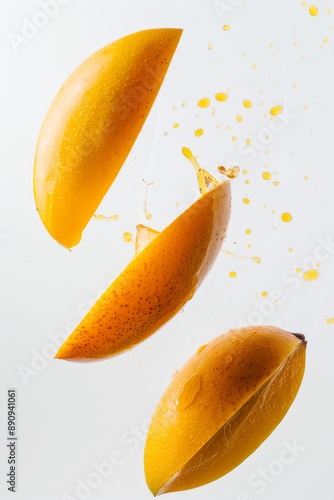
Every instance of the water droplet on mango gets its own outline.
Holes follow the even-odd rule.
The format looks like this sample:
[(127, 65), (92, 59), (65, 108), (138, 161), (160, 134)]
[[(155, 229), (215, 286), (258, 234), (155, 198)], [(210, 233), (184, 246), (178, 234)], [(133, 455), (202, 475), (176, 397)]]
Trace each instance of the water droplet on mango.
[(192, 404), (201, 388), (201, 377), (198, 373), (194, 373), (192, 376), (187, 379), (180, 393), (175, 401), (175, 405), (178, 411), (183, 411), (189, 407)]

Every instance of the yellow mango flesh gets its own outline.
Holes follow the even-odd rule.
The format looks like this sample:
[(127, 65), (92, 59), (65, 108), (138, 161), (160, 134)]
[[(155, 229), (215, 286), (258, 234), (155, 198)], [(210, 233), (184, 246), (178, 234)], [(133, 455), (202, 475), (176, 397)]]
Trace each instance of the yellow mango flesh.
[(42, 126), (36, 150), (34, 170), (34, 192), (36, 205), (40, 216), (46, 228), (53, 238), (66, 247), (71, 248), (80, 241), (82, 232), (113, 182), (127, 157), (146, 119), (162, 83), (179, 40), (182, 33), (181, 29), (151, 29), (132, 34), (118, 40), (96, 52), (79, 66), (68, 79), (60, 90), (50, 108)]
[[(232, 330), (216, 338), (191, 358), (185, 366), (176, 374), (159, 403), (152, 418), (146, 441), (144, 462), (147, 484), (154, 495), (193, 488), (209, 483), (228, 473), (254, 452), (271, 433), (283, 418), (291, 405), (298, 391), (304, 374), (306, 343), (301, 336), (297, 336), (275, 327), (257, 326)], [(197, 381), (194, 389), (194, 377)]]
[(193, 295), (211, 268), (220, 251), (230, 218), (231, 204), (230, 182), (226, 181), (221, 183), (201, 197), (159, 234), (138, 254), (98, 300), (74, 331), (59, 349), (56, 357), (76, 361), (86, 361), (109, 357), (129, 349), (151, 335), (176, 314)]

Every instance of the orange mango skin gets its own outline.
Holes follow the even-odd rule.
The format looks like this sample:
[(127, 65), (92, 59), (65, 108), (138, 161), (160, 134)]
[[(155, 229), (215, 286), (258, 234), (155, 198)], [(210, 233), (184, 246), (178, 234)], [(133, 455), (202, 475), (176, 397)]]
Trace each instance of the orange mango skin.
[(201, 197), (177, 218), (138, 254), (98, 300), (74, 331), (59, 349), (55, 357), (75, 361), (90, 361), (113, 356), (131, 348), (154, 333), (176, 314), (193, 295), (211, 268), (220, 251), (222, 243), (225, 237), (231, 210), (231, 202), (230, 181), (225, 181)]
[[(147, 484), (154, 495), (194, 488), (215, 480), (231, 471), (257, 449), (285, 416), (297, 393), (303, 377), (305, 365), (306, 342), (293, 334), (272, 326), (257, 326), (231, 330), (208, 343), (203, 350), (193, 356), (175, 376), (156, 407), (148, 432), (144, 455), (144, 465)], [(200, 388), (191, 404), (180, 412), (175, 403), (183, 392), (185, 382), (198, 373), (201, 380)]]
[(46, 228), (52, 237), (68, 249), (80, 242), (82, 232), (113, 182), (127, 157), (146, 119), (162, 83), (182, 33), (181, 29), (151, 29), (132, 34), (118, 40), (96, 52), (80, 65), (67, 80), (56, 96), (47, 114), (41, 129), (36, 150), (33, 179), (35, 200), (38, 212)]

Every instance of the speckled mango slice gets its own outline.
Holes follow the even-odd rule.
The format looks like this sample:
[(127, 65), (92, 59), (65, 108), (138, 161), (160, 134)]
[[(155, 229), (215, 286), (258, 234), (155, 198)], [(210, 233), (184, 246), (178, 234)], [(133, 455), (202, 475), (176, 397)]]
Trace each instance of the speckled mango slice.
[(194, 294), (211, 268), (219, 253), (225, 236), (230, 217), (231, 205), (230, 180), (219, 184), (202, 196), (160, 233), (138, 254), (98, 300), (73, 332), (60, 348), (55, 357), (75, 361), (90, 361), (113, 356), (131, 348), (154, 333), (176, 314)]
[(144, 464), (147, 484), (154, 495), (190, 489), (201, 486), (217, 479), (234, 469), (261, 445), (285, 416), (297, 393), (303, 378), (305, 366), (306, 343), (303, 335), (290, 333), (273, 326), (257, 326), (231, 330), (201, 347), (197, 352), (175, 376), (157, 406), (148, 431), (144, 456)]
[(93, 215), (114, 180), (127, 157), (147, 117), (162, 83), (182, 33), (181, 29), (150, 29), (129, 35), (114, 42), (93, 54), (74, 71), (57, 94), (47, 114), (41, 129), (36, 150), (33, 180), (35, 200), (38, 212), (46, 228), (52, 237), (66, 247), (71, 248), (80, 241), (82, 232)]

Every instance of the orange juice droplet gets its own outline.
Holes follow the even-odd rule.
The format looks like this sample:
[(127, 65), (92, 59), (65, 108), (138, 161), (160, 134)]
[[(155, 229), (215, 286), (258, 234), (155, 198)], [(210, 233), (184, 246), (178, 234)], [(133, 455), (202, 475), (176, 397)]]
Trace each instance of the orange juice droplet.
[(230, 25), (226, 24), (224, 25), (223, 26), (223, 30), (225, 31), (229, 31), (231, 29)]
[(317, 16), (319, 12), (318, 8), (314, 5), (310, 5), (309, 8), (309, 12), (311, 16)]
[(175, 400), (175, 404), (178, 411), (183, 411), (187, 408), (192, 404), (201, 388), (201, 377), (198, 373), (194, 373), (192, 376), (187, 379), (179, 395)]
[(252, 233), (252, 230), (250, 229), (246, 229), (245, 232), (248, 236), (249, 235)]
[(249, 109), (250, 108), (251, 108), (253, 104), (251, 103), (253, 102), (247, 99), (246, 99), (244, 100), (243, 101), (243, 105), (244, 107)]
[(206, 98), (201, 98), (197, 103), (199, 107), (204, 108), (206, 108), (210, 106), (210, 102), (211, 102), (209, 98), (205, 97)]
[(132, 243), (134, 242), (133, 239), (132, 234), (129, 232), (125, 232), (123, 236), (124, 241), (128, 243)]
[(261, 297), (268, 297), (268, 292), (267, 291), (263, 291), (261, 295), (263, 296)]
[(292, 215), (289, 213), (285, 212), (281, 214), (281, 220), (284, 222), (290, 222), (292, 219)]
[(229, 97), (227, 93), (221, 92), (215, 94), (215, 99), (220, 102), (222, 102), (227, 101)]
[(205, 345), (200, 346), (197, 351), (196, 354), (198, 355), (206, 348), (207, 344), (203, 344)]
[(328, 318), (326, 319), (326, 323), (330, 324), (334, 324), (334, 317), (332, 318)]
[(282, 113), (283, 111), (283, 107), (284, 106), (278, 105), (271, 108), (270, 113), (272, 116), (276, 116)]
[(271, 173), (270, 173), (266, 171), (262, 173), (262, 178), (265, 180), (271, 180)]
[(236, 278), (237, 277), (237, 273), (234, 271), (230, 271), (229, 274), (230, 278)]
[(218, 180), (214, 177), (208, 172), (200, 167), (198, 163), (190, 149), (186, 147), (182, 147), (182, 152), (185, 157), (190, 160), (196, 171), (200, 193), (203, 195), (208, 192), (208, 187), (209, 189), (210, 184), (214, 187), (218, 184)]
[(240, 168), (237, 166), (232, 167), (232, 168), (227, 169), (226, 170), (224, 166), (219, 166), (218, 169), (219, 172), (223, 174), (227, 177), (231, 179), (236, 178), (238, 175), (240, 171)]
[(243, 118), (242, 115), (236, 115), (236, 121), (240, 123), (243, 122)]
[(261, 263), (261, 259), (259, 257), (255, 256), (253, 256), (252, 259), (255, 263), (259, 264)]
[(179, 124), (178, 123), (174, 123), (173, 126), (173, 128), (177, 129), (178, 127), (179, 129)]
[(103, 216), (105, 215), (98, 214), (93, 217), (97, 220), (117, 220), (119, 219), (119, 215)]
[(250, 199), (246, 197), (245, 198), (244, 196), (243, 201), (245, 204), (250, 204)]
[(203, 135), (204, 134), (204, 130), (202, 129), (197, 129), (196, 131), (195, 129), (194, 135), (197, 137), (199, 137)]
[(317, 270), (315, 269), (309, 269), (303, 273), (303, 279), (307, 281), (311, 281), (317, 279), (319, 276), (319, 274)]

